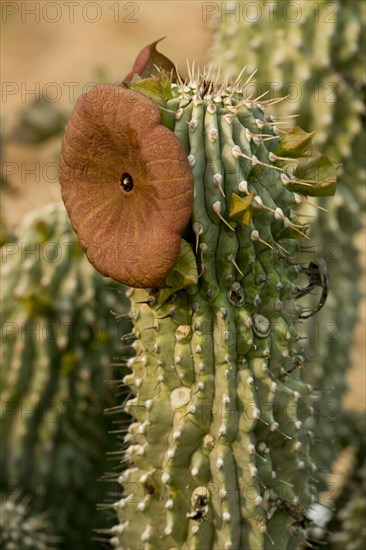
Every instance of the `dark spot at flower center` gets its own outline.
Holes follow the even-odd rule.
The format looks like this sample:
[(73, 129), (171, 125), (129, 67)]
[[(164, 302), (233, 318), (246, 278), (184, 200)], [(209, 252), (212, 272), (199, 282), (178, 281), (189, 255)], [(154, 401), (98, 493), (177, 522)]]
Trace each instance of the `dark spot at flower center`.
[(134, 185), (133, 180), (130, 174), (128, 173), (123, 173), (121, 177), (120, 182), (121, 186), (124, 191), (129, 192), (133, 189)]

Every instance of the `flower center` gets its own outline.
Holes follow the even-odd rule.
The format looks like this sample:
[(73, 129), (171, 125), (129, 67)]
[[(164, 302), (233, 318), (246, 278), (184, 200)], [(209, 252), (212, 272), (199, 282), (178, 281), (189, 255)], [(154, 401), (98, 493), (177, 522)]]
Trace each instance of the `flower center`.
[(129, 192), (133, 189), (134, 185), (133, 180), (130, 174), (128, 173), (123, 173), (121, 177), (120, 182), (121, 186), (124, 191)]

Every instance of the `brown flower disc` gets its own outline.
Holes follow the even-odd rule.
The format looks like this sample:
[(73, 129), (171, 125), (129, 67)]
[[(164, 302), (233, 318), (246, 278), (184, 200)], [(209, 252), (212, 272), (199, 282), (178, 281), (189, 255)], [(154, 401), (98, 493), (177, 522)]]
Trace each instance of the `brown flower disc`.
[(61, 150), (60, 177), (63, 197), (72, 225), (89, 260), (100, 273), (130, 286), (143, 288), (164, 286), (165, 279), (176, 262), (180, 251), (181, 235), (190, 218), (193, 205), (193, 178), (184, 149), (173, 132), (161, 124), (159, 110), (154, 102), (140, 93), (126, 89), (121, 86), (98, 85), (78, 99), (70, 120), (66, 128)]

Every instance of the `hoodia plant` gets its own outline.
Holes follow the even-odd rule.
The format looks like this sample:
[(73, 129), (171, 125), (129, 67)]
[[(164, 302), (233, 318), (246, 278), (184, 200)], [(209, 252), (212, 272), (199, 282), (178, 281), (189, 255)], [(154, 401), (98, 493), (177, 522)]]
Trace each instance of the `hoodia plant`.
[(316, 466), (311, 457), (312, 434), (306, 427), (312, 414), (313, 388), (301, 381), (302, 349), (298, 324), (302, 315), (301, 296), (306, 293), (307, 281), (300, 291), (299, 278), (307, 276), (298, 259), (307, 228), (295, 212), (298, 204), (309, 202), (307, 195), (335, 193), (335, 166), (326, 158), (312, 151), (311, 136), (298, 128), (285, 132), (265, 110), (272, 102), (246, 96), (242, 74), (234, 82), (220, 82), (212, 75), (191, 69), (186, 83), (175, 73), (153, 72), (157, 43), (142, 51), (128, 80), (119, 85), (99, 85), (79, 98), (65, 133), (61, 158), (62, 193), (72, 224), (89, 259), (100, 271), (130, 285), (131, 317), (135, 326), (130, 335), (135, 355), (129, 362), (130, 372), (122, 381), (131, 388), (131, 397), (120, 407), (133, 417), (121, 447), (121, 497), (113, 506), (119, 519), (109, 533), (115, 549), (245, 549), (301, 547), (307, 523), (307, 509), (318, 497), (311, 481)]

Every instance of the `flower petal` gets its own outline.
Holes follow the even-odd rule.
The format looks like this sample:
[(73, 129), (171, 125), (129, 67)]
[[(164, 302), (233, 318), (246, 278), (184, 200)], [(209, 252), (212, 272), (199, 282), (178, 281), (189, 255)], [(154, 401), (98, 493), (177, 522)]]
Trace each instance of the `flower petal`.
[[(98, 85), (78, 99), (70, 121), (66, 128), (62, 146), (60, 178), (63, 198), (73, 226), (90, 262), (103, 274), (133, 287), (163, 287), (166, 278), (178, 258), (182, 233), (190, 218), (193, 205), (193, 177), (183, 148), (175, 134), (161, 124), (159, 110), (152, 100), (137, 92), (128, 90), (121, 86)], [(121, 186), (121, 175), (129, 176), (123, 181), (133, 185)]]

